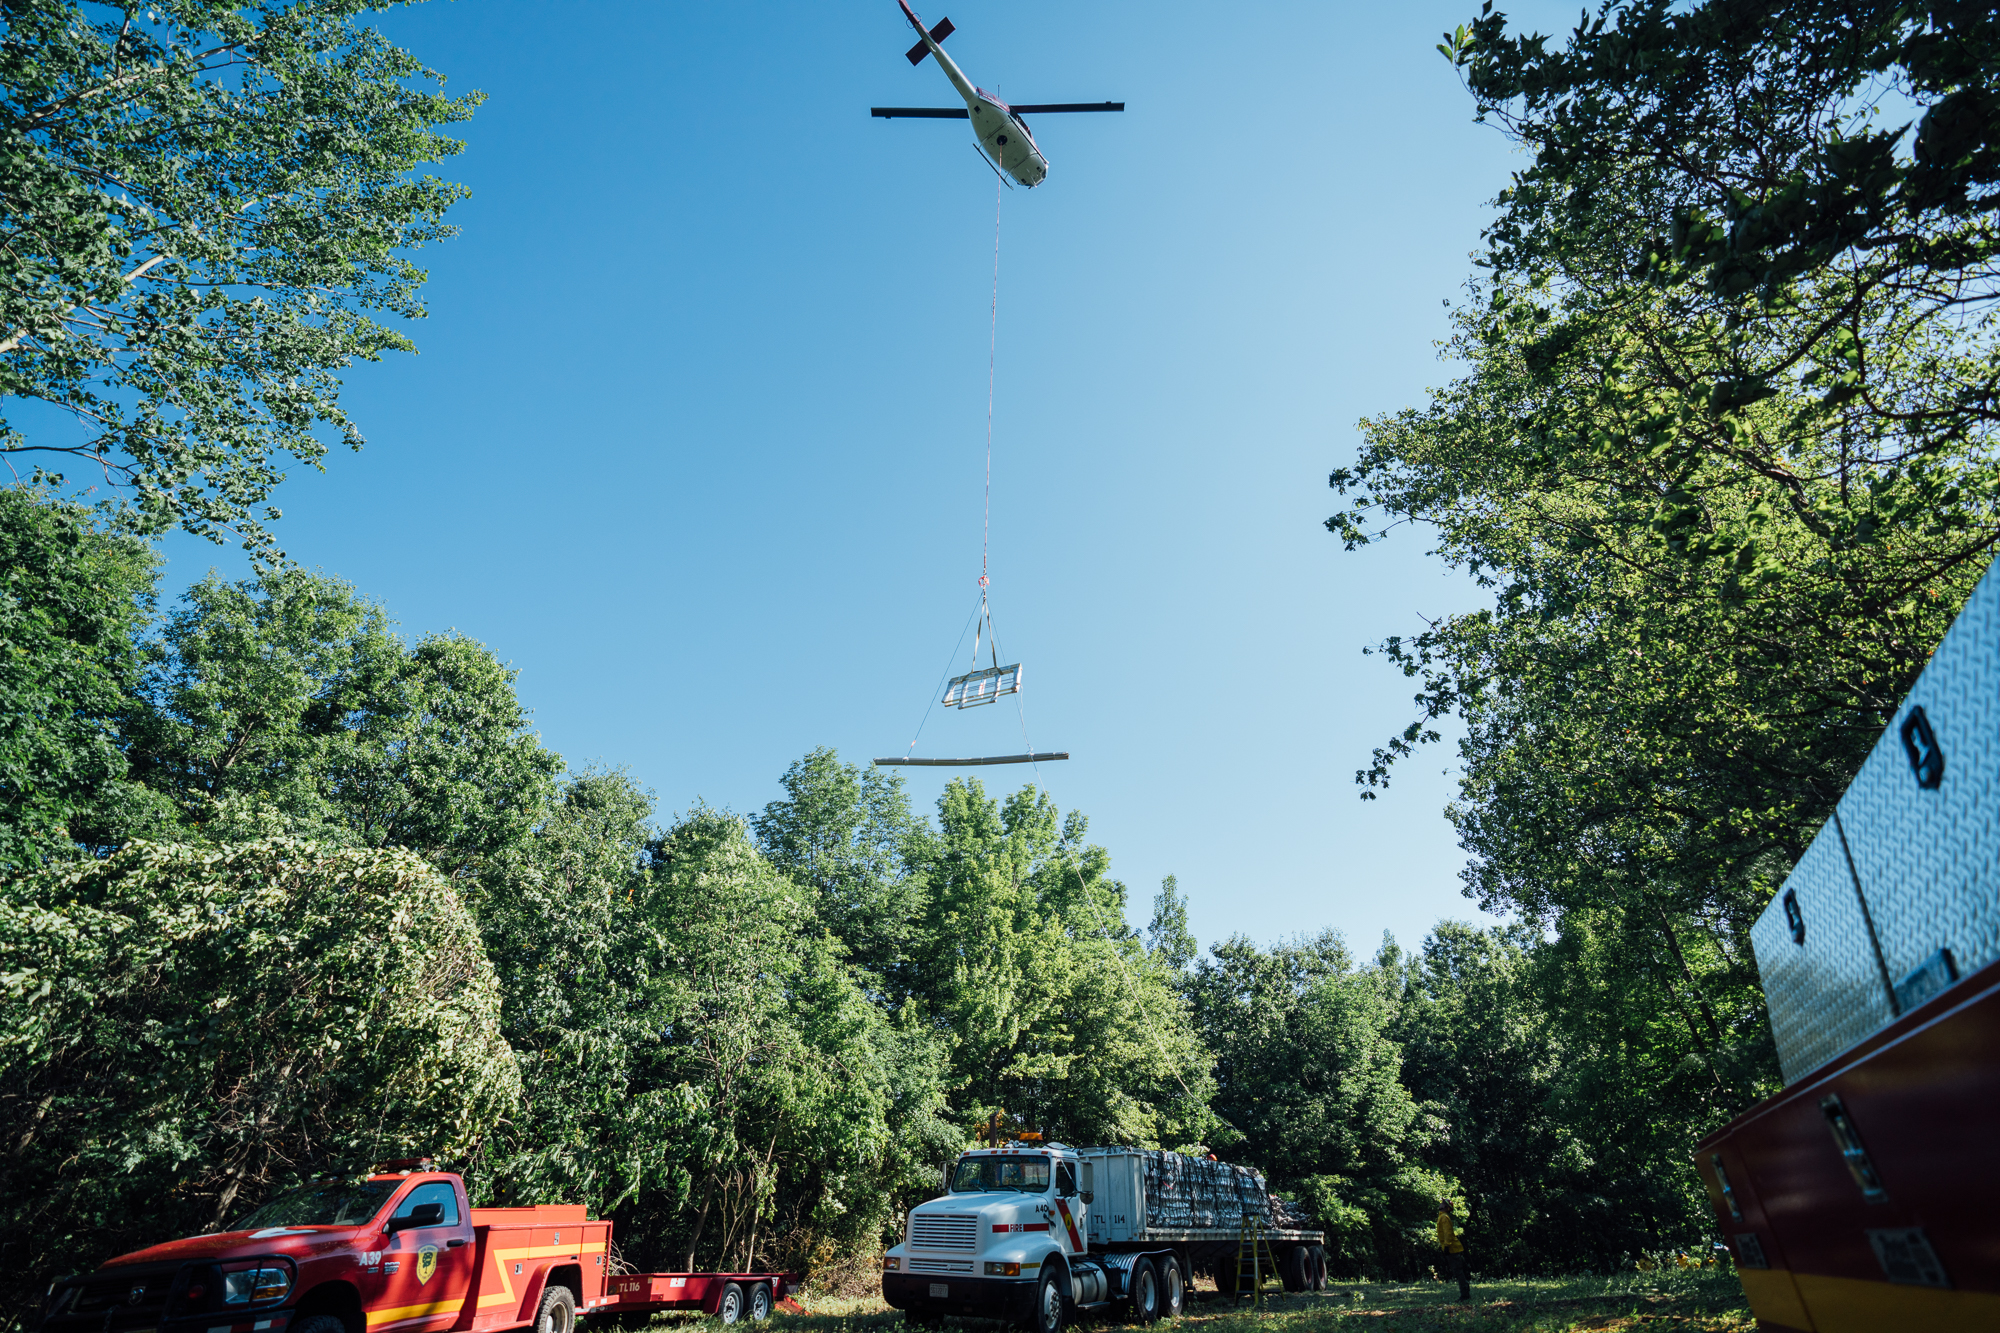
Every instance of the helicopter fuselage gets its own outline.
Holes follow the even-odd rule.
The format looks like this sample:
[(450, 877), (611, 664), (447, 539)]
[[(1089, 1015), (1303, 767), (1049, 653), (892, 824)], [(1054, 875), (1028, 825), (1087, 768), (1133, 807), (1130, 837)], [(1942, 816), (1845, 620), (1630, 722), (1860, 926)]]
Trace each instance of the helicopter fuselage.
[(1024, 187), (1033, 188), (1044, 181), (1049, 166), (1024, 120), (997, 96), (972, 84), (933, 38), (910, 16), (926, 47), (964, 101), (975, 138), (982, 152), (996, 167)]

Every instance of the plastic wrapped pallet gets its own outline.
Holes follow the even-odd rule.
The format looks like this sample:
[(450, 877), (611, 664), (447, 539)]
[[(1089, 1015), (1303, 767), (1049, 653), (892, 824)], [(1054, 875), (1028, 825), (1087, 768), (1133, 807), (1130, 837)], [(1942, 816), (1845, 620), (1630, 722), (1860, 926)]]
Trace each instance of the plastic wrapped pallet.
[(1185, 1230), (1238, 1228), (1247, 1214), (1271, 1225), (1271, 1207), (1263, 1176), (1251, 1169), (1171, 1152), (1150, 1151), (1145, 1154), (1146, 1223), (1151, 1228)]
[(1806, 855), (1753, 928), (1752, 939), (1785, 1079), (1794, 1082), (2000, 953), (2000, 726), (2000, 577), (1987, 572)]

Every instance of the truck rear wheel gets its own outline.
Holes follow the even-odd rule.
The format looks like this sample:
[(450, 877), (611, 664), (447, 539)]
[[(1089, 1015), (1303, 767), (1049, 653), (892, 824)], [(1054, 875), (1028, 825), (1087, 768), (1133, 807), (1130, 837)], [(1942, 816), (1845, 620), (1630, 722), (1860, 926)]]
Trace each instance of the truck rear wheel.
[(757, 1283), (750, 1290), (748, 1304), (748, 1316), (751, 1322), (763, 1322), (771, 1316), (773, 1306), (770, 1288), (766, 1283)]
[[(717, 1314), (723, 1324), (732, 1325), (741, 1319), (745, 1311), (745, 1297), (743, 1289), (739, 1284), (732, 1282), (724, 1286), (718, 1305)], [(537, 1333), (546, 1333), (539, 1329)]]
[(533, 1333), (574, 1333), (575, 1325), (576, 1297), (568, 1288), (553, 1284), (544, 1291), (533, 1326)]
[(1156, 1321), (1160, 1314), (1160, 1284), (1158, 1271), (1151, 1260), (1142, 1257), (1134, 1261), (1129, 1276), (1130, 1295), (1128, 1301), (1128, 1315), (1133, 1322), (1143, 1325)]
[(1160, 1277), (1160, 1317), (1170, 1319), (1179, 1318), (1185, 1309), (1186, 1281), (1178, 1258), (1167, 1257), (1160, 1260), (1158, 1265)]

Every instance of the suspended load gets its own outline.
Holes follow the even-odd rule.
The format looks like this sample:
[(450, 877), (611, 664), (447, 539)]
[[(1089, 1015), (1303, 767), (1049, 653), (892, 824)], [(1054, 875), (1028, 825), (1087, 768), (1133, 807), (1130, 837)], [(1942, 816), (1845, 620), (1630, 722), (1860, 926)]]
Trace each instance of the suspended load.
[(995, 666), (971, 672), (951, 679), (941, 701), (946, 707), (969, 708), (993, 703), (1002, 696), (1019, 692), (1021, 688), (1021, 667), (1019, 663), (1005, 667)]

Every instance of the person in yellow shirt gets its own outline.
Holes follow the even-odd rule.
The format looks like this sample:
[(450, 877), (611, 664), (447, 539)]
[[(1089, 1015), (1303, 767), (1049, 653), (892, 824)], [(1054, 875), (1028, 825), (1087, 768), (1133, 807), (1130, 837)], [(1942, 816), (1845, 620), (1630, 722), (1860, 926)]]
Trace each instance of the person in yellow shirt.
[(1445, 1256), (1443, 1271), (1447, 1278), (1455, 1278), (1458, 1284), (1460, 1302), (1470, 1302), (1469, 1271), (1463, 1241), (1457, 1229), (1451, 1200), (1447, 1197), (1440, 1200), (1440, 1210), (1437, 1220), (1437, 1238)]

